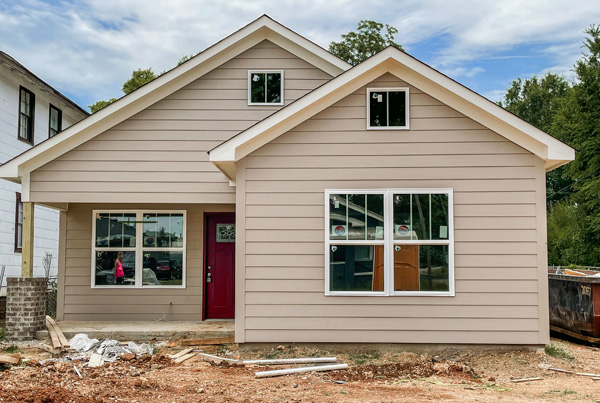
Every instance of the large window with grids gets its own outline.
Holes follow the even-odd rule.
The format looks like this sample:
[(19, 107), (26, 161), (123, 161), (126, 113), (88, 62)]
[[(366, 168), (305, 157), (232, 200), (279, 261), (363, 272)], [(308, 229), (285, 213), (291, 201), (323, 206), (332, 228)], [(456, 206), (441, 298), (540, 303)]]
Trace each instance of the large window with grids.
[(92, 275), (92, 287), (170, 287), (181, 288), (185, 287), (186, 273), (186, 211), (159, 211), (147, 210), (101, 211), (93, 211)]
[(326, 208), (325, 295), (377, 295), (381, 296), (404, 295), (454, 296), (454, 272), (453, 253), (454, 249), (453, 228), (452, 189), (386, 189), (382, 190), (327, 190), (325, 196)]

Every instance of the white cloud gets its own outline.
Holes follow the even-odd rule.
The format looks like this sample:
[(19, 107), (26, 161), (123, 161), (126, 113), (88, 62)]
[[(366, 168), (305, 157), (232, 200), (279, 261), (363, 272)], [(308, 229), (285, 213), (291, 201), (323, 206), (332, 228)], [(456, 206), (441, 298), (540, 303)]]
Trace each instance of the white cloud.
[(600, 9), (594, 1), (580, 0), (570, 2), (539, 0), (510, 0), (490, 2), (475, 0), (454, 1), (440, 0), (425, 1), (417, 0), (392, 1), (308, 0), (253, 1), (135, 0), (70, 1), (60, 0), (50, 4), (41, 0), (25, 0), (19, 3), (0, 5), (0, 47), (60, 90), (84, 95), (78, 98), (92, 101), (120, 95), (120, 85), (136, 67), (152, 67), (157, 73), (173, 66), (181, 56), (202, 50), (265, 13), (309, 39), (324, 47), (344, 33), (354, 29), (359, 19), (372, 19), (393, 25), (400, 30), (396, 40), (410, 49), (418, 43), (442, 34), (446, 45), (426, 61), (455, 78), (480, 76), (485, 73), (481, 67), (473, 66), (472, 61), (485, 57), (494, 57), (499, 51), (510, 56), (510, 50), (521, 45), (539, 44), (544, 48), (543, 55), (550, 58), (552, 67), (567, 73), (580, 55), (584, 29), (592, 23), (600, 21)]

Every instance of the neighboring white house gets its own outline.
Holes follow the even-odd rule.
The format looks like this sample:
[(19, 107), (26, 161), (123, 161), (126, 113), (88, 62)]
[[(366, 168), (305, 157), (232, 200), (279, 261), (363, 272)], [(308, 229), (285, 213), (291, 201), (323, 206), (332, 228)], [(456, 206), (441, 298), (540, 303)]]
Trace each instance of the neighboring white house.
[[(88, 113), (42, 80), (9, 55), (0, 51), (0, 163), (4, 163), (84, 118)], [(22, 216), (19, 212), (21, 186), (7, 181), (0, 181), (0, 269), (5, 265), (5, 274), (2, 286), (6, 286), (6, 276), (19, 276), (21, 272), (21, 226)], [(35, 205), (35, 231), (34, 276), (44, 275), (43, 260), (47, 252), (52, 254), (51, 276), (57, 273), (59, 211)], [(0, 295), (5, 295), (5, 288), (1, 288)]]

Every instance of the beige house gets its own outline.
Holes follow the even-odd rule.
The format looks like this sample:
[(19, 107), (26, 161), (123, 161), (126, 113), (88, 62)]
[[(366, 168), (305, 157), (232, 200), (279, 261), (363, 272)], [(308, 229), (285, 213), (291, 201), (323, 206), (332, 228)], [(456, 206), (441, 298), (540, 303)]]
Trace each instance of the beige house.
[(544, 344), (549, 341), (547, 279), (545, 172), (573, 160), (575, 151), (423, 63), (391, 47), (353, 68), (318, 46), (267, 17), (263, 16), (185, 63), (0, 167), (0, 177), (23, 184), (22, 201), (61, 209), (58, 320), (180, 320), (235, 319), (236, 342), (319, 342)]

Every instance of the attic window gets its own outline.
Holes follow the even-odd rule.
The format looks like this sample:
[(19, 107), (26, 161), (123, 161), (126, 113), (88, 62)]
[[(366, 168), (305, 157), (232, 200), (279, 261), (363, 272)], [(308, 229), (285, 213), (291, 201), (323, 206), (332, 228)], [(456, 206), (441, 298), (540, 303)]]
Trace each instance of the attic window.
[(409, 129), (409, 111), (408, 104), (409, 88), (369, 88), (367, 91), (367, 129), (374, 130)]
[(283, 71), (248, 71), (248, 105), (283, 105)]

